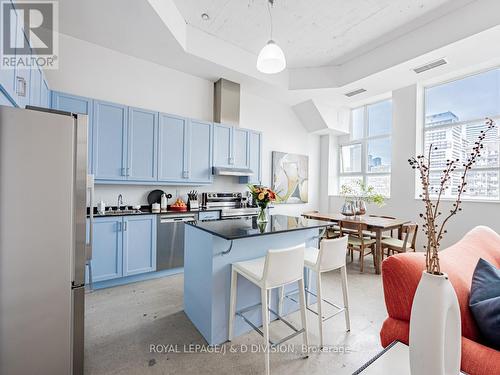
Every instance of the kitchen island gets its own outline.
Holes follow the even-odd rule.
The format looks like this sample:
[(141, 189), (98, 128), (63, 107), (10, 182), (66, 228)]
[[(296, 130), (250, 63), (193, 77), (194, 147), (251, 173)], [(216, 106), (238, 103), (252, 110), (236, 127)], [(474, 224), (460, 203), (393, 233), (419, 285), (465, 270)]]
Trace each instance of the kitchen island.
[[(199, 221), (187, 224), (185, 230), (184, 279), (184, 310), (188, 317), (210, 345), (222, 344), (228, 340), (228, 331), (231, 267), (232, 263), (243, 261), (265, 256), (269, 249), (280, 249), (304, 243), (308, 246), (317, 246), (320, 232), (322, 228), (332, 225), (332, 223), (304, 218), (279, 215), (272, 215), (266, 224), (258, 224), (255, 218), (242, 218), (229, 220)], [(260, 289), (244, 278), (238, 277), (237, 311), (260, 303)], [(237, 317), (235, 320), (234, 335), (238, 336), (252, 330), (243, 320)], [(258, 327), (262, 322), (259, 308), (245, 315)], [(284, 315), (299, 309), (298, 305), (287, 298), (282, 309)], [(278, 311), (278, 290), (272, 290), (270, 306), (272, 310)], [(287, 292), (298, 289), (295, 284), (287, 285)], [(271, 319), (277, 318), (271, 314)]]

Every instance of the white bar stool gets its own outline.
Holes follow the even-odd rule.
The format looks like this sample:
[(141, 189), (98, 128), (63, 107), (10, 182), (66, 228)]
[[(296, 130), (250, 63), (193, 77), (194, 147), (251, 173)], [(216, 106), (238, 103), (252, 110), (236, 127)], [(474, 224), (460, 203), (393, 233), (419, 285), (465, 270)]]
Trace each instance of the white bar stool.
[[(346, 330), (350, 332), (350, 325), (346, 261), (346, 252), (348, 240), (348, 236), (338, 238), (321, 240), (319, 250), (315, 248), (305, 248), (304, 265), (308, 270), (308, 281), (306, 290), (307, 296), (306, 301), (307, 309), (319, 316), (318, 317), (320, 342), (320, 347), (323, 347), (323, 323), (331, 318), (344, 311), (345, 315)], [(344, 306), (342, 307), (322, 298), (322, 291), (321, 274), (330, 271), (340, 269), (341, 271), (342, 289)], [(328, 317), (323, 317), (322, 310), (322, 302), (327, 303), (338, 310)], [(311, 271), (314, 271), (316, 275), (316, 283), (317, 293), (315, 294), (308, 289), (311, 284)], [(309, 307), (309, 293), (317, 298), (317, 312), (313, 310)], [(283, 287), (280, 291), (280, 306), (283, 302)]]
[[(270, 362), (269, 347), (268, 342), (272, 346), (276, 346), (302, 333), (305, 347), (308, 347), (305, 293), (303, 274), (304, 261), (305, 243), (301, 245), (284, 249), (268, 250), (267, 256), (247, 261), (232, 263), (230, 299), (229, 328), (229, 341), (233, 339), (234, 323), (235, 314), (239, 316), (263, 337), (266, 344), (265, 357), (265, 374), (270, 375)], [(298, 281), (301, 317), (302, 329), (297, 329), (290, 323), (285, 320), (269, 308), (270, 303), (268, 297), (268, 291), (274, 288), (281, 288), (288, 284), (294, 283)], [(236, 312), (237, 284), (237, 279), (238, 273), (256, 285), (261, 289), (261, 303)], [(275, 315), (295, 332), (288, 336), (278, 342), (271, 342), (269, 339), (269, 311)], [(259, 307), (261, 304), (262, 314), (262, 331), (244, 316), (245, 313)]]

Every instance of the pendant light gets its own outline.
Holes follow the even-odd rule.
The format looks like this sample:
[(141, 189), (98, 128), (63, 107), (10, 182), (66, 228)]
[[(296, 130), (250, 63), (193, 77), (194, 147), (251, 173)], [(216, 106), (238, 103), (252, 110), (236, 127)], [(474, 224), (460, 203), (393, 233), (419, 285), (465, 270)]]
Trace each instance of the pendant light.
[(272, 34), (273, 30), (271, 9), (274, 5), (274, 0), (268, 0), (268, 8), (270, 19), (270, 39), (260, 52), (258, 56), (256, 65), (258, 70), (263, 73), (269, 74), (273, 74), (278, 73), (284, 70), (286, 66), (286, 61), (285, 56), (281, 48), (274, 42), (272, 38)]

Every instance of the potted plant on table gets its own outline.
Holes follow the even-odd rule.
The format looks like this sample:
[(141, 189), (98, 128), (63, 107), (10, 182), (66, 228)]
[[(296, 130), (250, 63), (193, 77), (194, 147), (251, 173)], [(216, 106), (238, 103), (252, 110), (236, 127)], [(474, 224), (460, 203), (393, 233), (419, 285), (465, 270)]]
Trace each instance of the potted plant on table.
[[(419, 215), (424, 221), (423, 230), (427, 238), (425, 247), (426, 268), (423, 273), (415, 294), (411, 311), (409, 340), (410, 350), (410, 367), (412, 375), (434, 374), (439, 375), (460, 373), (461, 348), (461, 323), (459, 306), (456, 294), (448, 278), (447, 274), (442, 272), (439, 261), (439, 250), (441, 241), (447, 232), (445, 228), (450, 219), (461, 210), (462, 196), (466, 191), (468, 173), (480, 158), (487, 132), (494, 128), (496, 124), (490, 119), (486, 119), (485, 126), (469, 153), (461, 160), (457, 158), (447, 160), (445, 166), (440, 172), (439, 183), (436, 187), (432, 184), (431, 173), (433, 172), (432, 155), (439, 148), (431, 144), (428, 150), (427, 156), (421, 155), (410, 158), (408, 162), (412, 168), (418, 171), (422, 191), (420, 197), (424, 204), (425, 210)], [(456, 170), (461, 165), (460, 179), (455, 186), (457, 190), (456, 197), (447, 214), (443, 214), (441, 205), (443, 196), (452, 183)]]
[(260, 210), (257, 219), (258, 222), (264, 223), (268, 221), (267, 206), (268, 208), (269, 203), (276, 200), (276, 195), (274, 191), (269, 188), (257, 185), (248, 184), (248, 187), (255, 203), (256, 203)]
[(342, 185), (340, 194), (344, 197), (345, 201), (340, 212), (346, 216), (363, 215), (366, 213), (366, 203), (373, 203), (380, 207), (384, 205), (385, 201), (384, 196), (376, 192), (374, 187), (358, 180), (353, 183)]

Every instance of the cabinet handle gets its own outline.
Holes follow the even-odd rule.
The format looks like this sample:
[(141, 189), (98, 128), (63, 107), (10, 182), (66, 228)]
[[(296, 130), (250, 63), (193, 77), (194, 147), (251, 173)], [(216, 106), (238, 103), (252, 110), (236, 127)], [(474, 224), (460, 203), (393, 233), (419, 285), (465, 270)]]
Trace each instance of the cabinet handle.
[(21, 97), (26, 97), (26, 87), (27, 89), (26, 80), (23, 78), (25, 77), (16, 76), (16, 94)]
[(130, 169), (128, 166), (126, 169), (126, 176), (130, 176)]
[(126, 168), (121, 168), (121, 176), (126, 176)]
[(183, 178), (187, 179), (188, 177), (189, 179), (189, 172), (188, 171), (184, 171), (183, 174)]
[(122, 224), (124, 224), (124, 228), (123, 231), (127, 231), (127, 222), (126, 221)]
[(117, 223), (118, 230), (119, 232), (122, 231), (122, 223), (120, 222)]

